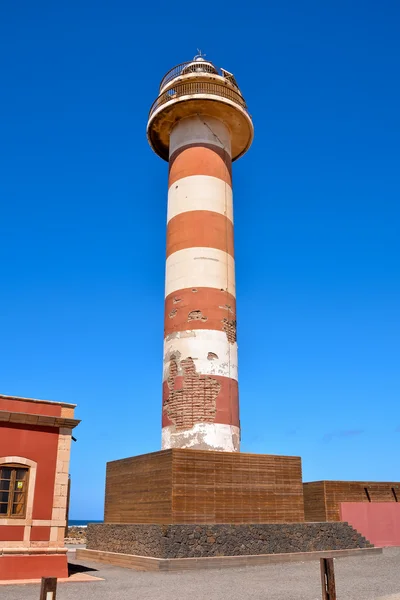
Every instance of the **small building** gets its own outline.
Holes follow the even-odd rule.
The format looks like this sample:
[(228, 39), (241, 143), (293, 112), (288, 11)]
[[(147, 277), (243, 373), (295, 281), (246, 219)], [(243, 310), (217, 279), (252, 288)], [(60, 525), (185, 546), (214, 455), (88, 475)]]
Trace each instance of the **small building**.
[(41, 400), (0, 395), (0, 580), (37, 579), (44, 576), (67, 577), (67, 560), (64, 542), (68, 496), (68, 479), (72, 430), (80, 422), (74, 418), (75, 405)]
[(305, 520), (310, 522), (339, 521), (346, 521), (356, 529), (372, 543), (377, 546), (400, 546), (400, 482), (330, 481), (317, 481), (303, 484)]

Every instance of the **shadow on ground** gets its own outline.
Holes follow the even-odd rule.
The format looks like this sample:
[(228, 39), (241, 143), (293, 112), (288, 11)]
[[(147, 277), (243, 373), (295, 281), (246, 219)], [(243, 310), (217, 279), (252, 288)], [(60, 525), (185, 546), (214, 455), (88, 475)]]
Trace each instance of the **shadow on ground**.
[(93, 572), (97, 572), (99, 570), (94, 568), (93, 568), (82, 565), (76, 564), (68, 563), (68, 574), (69, 578), (72, 575), (79, 573)]

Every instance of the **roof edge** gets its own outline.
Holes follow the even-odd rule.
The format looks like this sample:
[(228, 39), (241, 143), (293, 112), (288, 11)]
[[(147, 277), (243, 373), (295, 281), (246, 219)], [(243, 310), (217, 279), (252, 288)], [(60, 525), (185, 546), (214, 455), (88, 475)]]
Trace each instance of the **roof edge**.
[(54, 401), (50, 400), (38, 399), (23, 397), (13, 396), (2, 394), (0, 394), (0, 399), (13, 400), (18, 400), (26, 402), (38, 403), (54, 405), (58, 405), (63, 407), (72, 408), (76, 408), (78, 404), (73, 404), (69, 403)]

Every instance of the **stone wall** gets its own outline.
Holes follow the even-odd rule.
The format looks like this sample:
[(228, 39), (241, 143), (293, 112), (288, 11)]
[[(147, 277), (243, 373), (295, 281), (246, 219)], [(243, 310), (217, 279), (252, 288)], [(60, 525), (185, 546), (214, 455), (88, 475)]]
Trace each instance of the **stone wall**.
[(371, 547), (370, 543), (349, 525), (343, 522), (328, 523), (261, 524), (229, 525), (224, 524), (208, 525), (165, 525), (133, 524), (89, 524), (87, 531), (87, 549), (162, 558), (179, 558), (270, 554), (350, 549)]

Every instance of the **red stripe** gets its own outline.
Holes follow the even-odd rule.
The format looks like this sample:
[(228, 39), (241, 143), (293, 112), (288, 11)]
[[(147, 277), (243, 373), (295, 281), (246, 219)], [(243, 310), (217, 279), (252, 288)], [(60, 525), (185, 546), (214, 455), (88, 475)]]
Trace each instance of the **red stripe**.
[(226, 252), (234, 257), (233, 226), (232, 221), (225, 216), (219, 213), (210, 211), (194, 210), (178, 214), (169, 221), (167, 228), (167, 257), (171, 255), (172, 253), (183, 249), (195, 247), (203, 247), (214, 248)]
[(238, 384), (236, 380), (218, 375), (202, 375), (197, 373), (192, 359), (188, 358), (181, 362), (185, 375), (177, 375), (176, 363), (171, 362), (169, 379), (163, 383), (163, 401), (162, 426), (176, 425), (177, 428), (182, 430), (192, 428), (195, 423), (215, 423), (226, 424), (239, 427), (239, 417)]
[(217, 177), (232, 186), (232, 168), (230, 155), (224, 150), (212, 144), (190, 144), (180, 148), (171, 154), (169, 162), (169, 187), (181, 178), (196, 175), (205, 175)]
[(236, 299), (228, 292), (213, 288), (200, 287), (198, 288), (189, 288), (176, 291), (168, 295), (165, 300), (164, 336), (180, 331), (204, 329), (222, 331), (226, 331), (228, 340), (232, 343), (236, 341)]

